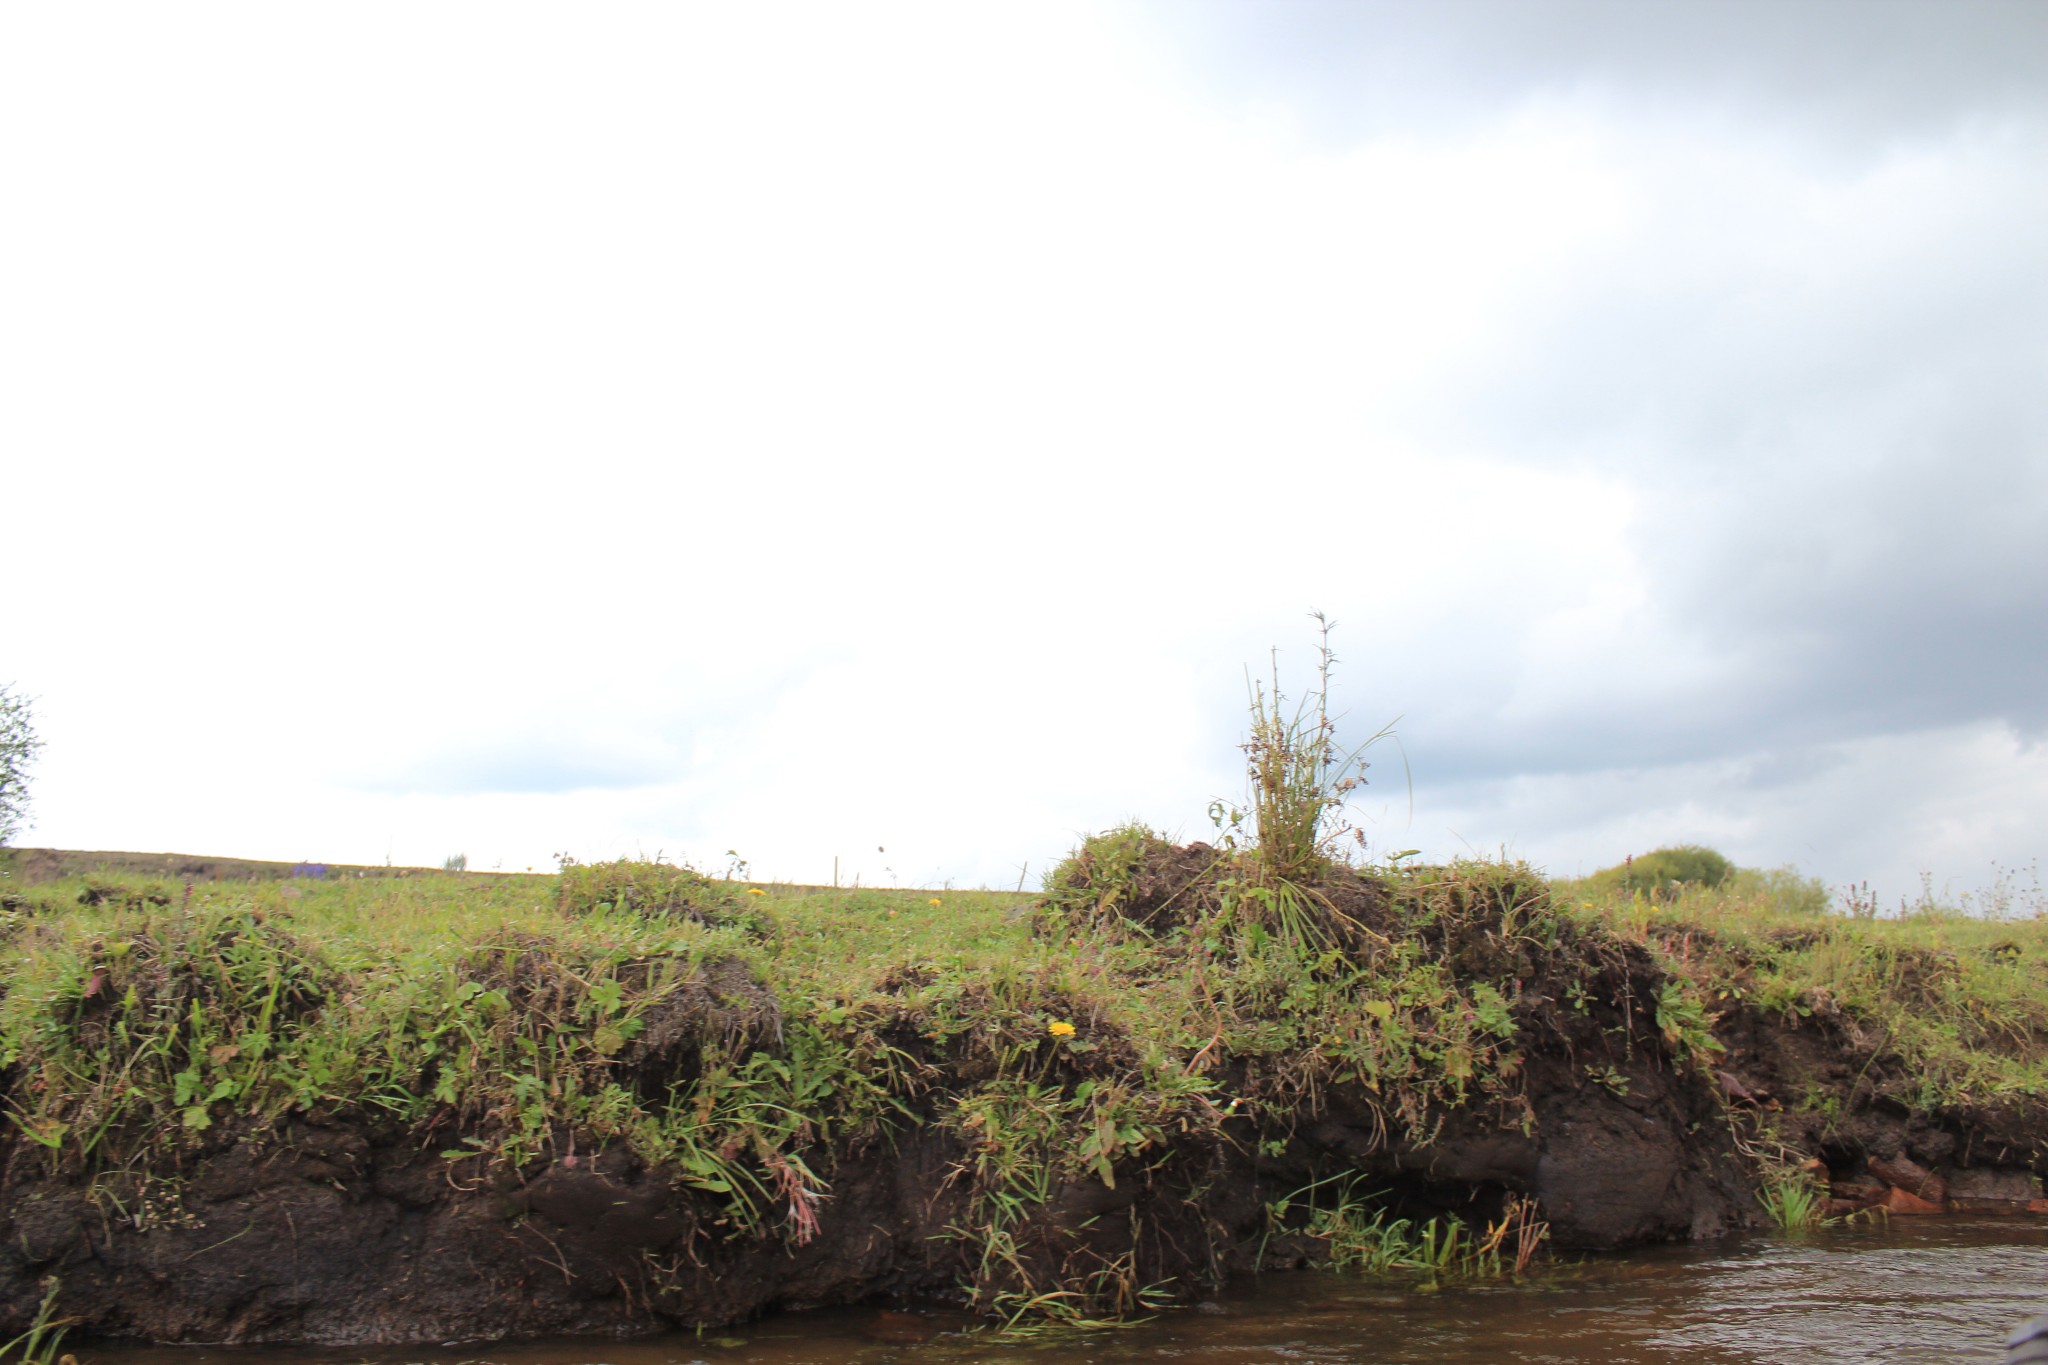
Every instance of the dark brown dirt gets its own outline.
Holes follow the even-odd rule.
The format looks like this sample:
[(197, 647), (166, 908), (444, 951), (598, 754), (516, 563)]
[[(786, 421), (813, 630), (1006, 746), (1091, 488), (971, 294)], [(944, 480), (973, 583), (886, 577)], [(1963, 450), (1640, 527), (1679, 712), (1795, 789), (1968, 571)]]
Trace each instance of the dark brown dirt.
[(219, 1154), (182, 1183), (134, 1193), (125, 1213), (110, 1195), (34, 1178), (11, 1186), (4, 1262), (7, 1318), (26, 1320), (43, 1274), (61, 1275), (63, 1311), (84, 1316), (93, 1332), (171, 1342), (307, 1342), (342, 1344), (495, 1338), (508, 1335), (644, 1332), (679, 1321), (730, 1322), (782, 1303), (839, 1301), (903, 1289), (938, 1290), (928, 1239), (941, 1230), (943, 1163), (929, 1143), (915, 1142), (841, 1170), (838, 1205), (822, 1236), (803, 1248), (726, 1241), (669, 1182), (616, 1152), (551, 1163), (520, 1180), (479, 1181), (431, 1151), (374, 1144), (358, 1131), (301, 1127), (282, 1146), (252, 1141)]

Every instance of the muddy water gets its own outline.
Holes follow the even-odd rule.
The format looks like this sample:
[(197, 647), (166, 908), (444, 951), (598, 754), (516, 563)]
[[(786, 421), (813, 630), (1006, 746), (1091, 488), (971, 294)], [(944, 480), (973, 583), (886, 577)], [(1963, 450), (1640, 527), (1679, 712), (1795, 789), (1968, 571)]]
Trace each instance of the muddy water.
[(456, 1365), (460, 1362), (527, 1365), (991, 1365), (1134, 1365), (1138, 1362), (1456, 1365), (1535, 1361), (1545, 1365), (1800, 1365), (1996, 1361), (2010, 1326), (2048, 1308), (2048, 1220), (1948, 1218), (1823, 1232), (1802, 1241), (1762, 1240), (1647, 1252), (1558, 1269), (1525, 1286), (1437, 1290), (1310, 1273), (1271, 1276), (1214, 1304), (1113, 1331), (1021, 1341), (997, 1340), (955, 1313), (868, 1310), (786, 1315), (724, 1333), (623, 1342), (562, 1342), (371, 1350), (181, 1349), (87, 1350), (87, 1365)]

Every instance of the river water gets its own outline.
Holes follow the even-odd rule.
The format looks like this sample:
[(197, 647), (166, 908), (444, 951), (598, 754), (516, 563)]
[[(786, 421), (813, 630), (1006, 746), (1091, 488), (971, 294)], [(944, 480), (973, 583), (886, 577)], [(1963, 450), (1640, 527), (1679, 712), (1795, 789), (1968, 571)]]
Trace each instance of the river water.
[(725, 1332), (643, 1339), (347, 1350), (91, 1349), (80, 1352), (87, 1365), (482, 1365), (967, 1365), (1135, 1365), (1139, 1362), (1186, 1362), (1190, 1365), (1469, 1365), (1528, 1362), (1544, 1365), (1829, 1365), (1997, 1361), (2011, 1326), (2048, 1308), (2048, 1220), (1950, 1217), (1824, 1230), (1800, 1240), (1754, 1238), (1702, 1247), (1665, 1248), (1553, 1268), (1520, 1285), (1437, 1288), (1308, 1272), (1268, 1276), (1211, 1304), (1109, 1331), (1005, 1341), (953, 1311), (854, 1310), (784, 1315)]

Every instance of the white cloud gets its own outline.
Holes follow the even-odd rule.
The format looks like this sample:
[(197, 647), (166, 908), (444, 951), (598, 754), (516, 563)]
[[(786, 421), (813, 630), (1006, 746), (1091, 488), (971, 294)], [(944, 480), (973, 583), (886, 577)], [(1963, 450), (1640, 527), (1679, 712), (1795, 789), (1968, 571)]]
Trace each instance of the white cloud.
[[(2042, 352), (2040, 124), (2010, 110), (1841, 158), (1724, 104), (1558, 85), (1356, 137), (1323, 136), (1313, 106), (1243, 107), (1190, 92), (1142, 15), (1080, 8), (626, 8), (574, 19), (463, 7), (321, 16), (252, 8), (131, 12), (116, 34), (61, 11), (10, 14), (0, 47), (0, 127), (0, 171), (35, 210), (0, 223), (8, 274), (0, 344), (13, 561), (28, 568), (1, 672), (44, 698), (37, 840), (287, 857), (525, 864), (656, 847), (711, 862), (737, 847), (765, 874), (1007, 882), (1084, 830), (1132, 815), (1198, 835), (1207, 799), (1234, 792), (1243, 672), (1277, 642), (1302, 678), (1313, 606), (1340, 620), (1342, 703), (1365, 728), (1403, 712), (1418, 801), (1479, 846), (1606, 862), (1672, 830), (1831, 869), (1925, 843), (1946, 868), (2024, 851), (2025, 826), (1918, 819), (1846, 786), (1847, 822), (1795, 819), (1812, 852), (1755, 833), (1773, 797), (1738, 774), (1908, 740), (1938, 793), (1952, 764), (2032, 807), (2038, 767), (1981, 739), (2021, 712), (1996, 688), (1995, 641), (2035, 611), (2038, 424), (2016, 359)], [(1907, 669), (1873, 608), (1921, 589), (1906, 618), (1944, 646)], [(1923, 519), (1935, 547), (1908, 573), (1901, 547)]]

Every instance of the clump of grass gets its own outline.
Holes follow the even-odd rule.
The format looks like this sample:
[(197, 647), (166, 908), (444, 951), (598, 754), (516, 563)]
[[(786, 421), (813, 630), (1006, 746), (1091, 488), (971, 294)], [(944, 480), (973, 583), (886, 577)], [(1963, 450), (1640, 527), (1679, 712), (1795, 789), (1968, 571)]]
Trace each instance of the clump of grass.
[(766, 915), (755, 902), (762, 898), (750, 896), (727, 881), (714, 880), (692, 868), (658, 861), (622, 860), (585, 864), (564, 858), (557, 884), (557, 904), (564, 912), (573, 914), (612, 909), (648, 916), (685, 918), (709, 925), (736, 925), (759, 932), (767, 927)]
[(1214, 1084), (1201, 1077), (1109, 1073), (1075, 1081), (1062, 1061), (1093, 1045), (1054, 1023), (1044, 1044), (1015, 1054), (1004, 1075), (959, 1100), (947, 1121), (968, 1145), (961, 1172), (970, 1179), (969, 1217), (947, 1231), (969, 1249), (969, 1272), (962, 1287), (971, 1303), (1010, 1322), (1034, 1315), (1077, 1326), (1157, 1306), (1162, 1286), (1144, 1283), (1133, 1247), (1104, 1253), (1091, 1247), (1087, 1231), (1061, 1229), (1048, 1214), (1055, 1195), (1079, 1182), (1116, 1189), (1120, 1178), (1140, 1181), (1175, 1154), (1168, 1134), (1201, 1123), (1203, 1100)]
[(1272, 939), (1299, 953), (1352, 949), (1381, 937), (1357, 913), (1377, 900), (1345, 858), (1365, 846), (1363, 834), (1342, 817), (1347, 800), (1366, 780), (1365, 750), (1394, 732), (1386, 726), (1353, 749), (1340, 749), (1327, 695), (1337, 658), (1330, 645), (1331, 622), (1316, 612), (1319, 629), (1316, 680), (1291, 704), (1280, 682), (1276, 651), (1271, 682), (1248, 679), (1250, 722), (1244, 744), (1249, 797), (1243, 810), (1218, 801), (1210, 808), (1222, 849), (1196, 844), (1179, 850), (1146, 826), (1132, 822), (1091, 837), (1049, 876), (1041, 909), (1050, 912), (1055, 928), (1083, 927), (1117, 936), (1196, 926), (1213, 950), (1232, 939), (1247, 940), (1253, 952)]
[(1548, 1227), (1537, 1218), (1533, 1201), (1511, 1198), (1501, 1216), (1479, 1232), (1455, 1216), (1443, 1215), (1423, 1221), (1392, 1217), (1375, 1194), (1365, 1189), (1367, 1177), (1353, 1173), (1323, 1178), (1267, 1206), (1269, 1223), (1285, 1227), (1298, 1200), (1306, 1206), (1299, 1230), (1323, 1246), (1319, 1263), (1327, 1269), (1367, 1274), (1419, 1276), (1432, 1282), (1450, 1278), (1491, 1279), (1525, 1274), (1547, 1241)]
[(0, 1004), (0, 1059), (36, 1077), (36, 1085), (16, 1088), (11, 1119), (58, 1162), (76, 1168), (106, 1145), (116, 1156), (165, 1133), (199, 1134), (212, 1127), (222, 1107), (286, 1103), (306, 1059), (295, 1055), (306, 1024), (334, 989), (333, 976), (318, 951), (263, 916), (233, 909), (186, 917), (122, 896), (95, 902), (123, 907), (97, 930), (76, 924), (50, 928)]
[(1347, 871), (1357, 880), (1348, 860), (1366, 847), (1365, 835), (1342, 815), (1350, 795), (1366, 783), (1366, 750), (1394, 733), (1388, 725), (1348, 751), (1337, 743), (1337, 726), (1328, 709), (1330, 681), (1337, 659), (1330, 645), (1331, 623), (1320, 613), (1313, 614), (1319, 626), (1316, 679), (1291, 705), (1282, 687), (1275, 652), (1271, 682), (1249, 679), (1249, 733), (1241, 747), (1246, 757), (1247, 805), (1243, 810), (1218, 800), (1209, 810), (1229, 859), (1220, 869), (1214, 911), (1205, 934), (1213, 944), (1228, 933), (1247, 934), (1255, 941), (1273, 937), (1299, 951), (1349, 950), (1377, 937), (1355, 912), (1357, 896), (1333, 891)]
[(1799, 1234), (1820, 1226), (1823, 1221), (1823, 1197), (1806, 1173), (1787, 1167), (1770, 1169), (1758, 1192), (1758, 1198), (1770, 1223), (1781, 1231), (1790, 1234)]
[(1081, 845), (1047, 875), (1044, 890), (1045, 905), (1099, 926), (1130, 925), (1125, 912), (1133, 908), (1139, 897), (1139, 882), (1147, 857), (1171, 848), (1171, 844), (1140, 822), (1129, 822), (1086, 838)]
[(59, 1279), (53, 1275), (45, 1278), (42, 1285), (44, 1293), (29, 1327), (14, 1338), (0, 1345), (0, 1360), (14, 1359), (20, 1365), (77, 1365), (76, 1358), (70, 1354), (58, 1355), (63, 1340), (76, 1318), (55, 1316), (55, 1307), (60, 1289)]
[(1219, 905), (1220, 883), (1229, 864), (1226, 856), (1204, 844), (1176, 847), (1145, 825), (1131, 822), (1090, 837), (1048, 875), (1038, 908), (1043, 926), (1061, 934), (1077, 930), (1117, 939), (1157, 937), (1199, 923)]
[(92, 907), (113, 904), (132, 910), (140, 910), (147, 906), (168, 906), (172, 899), (170, 889), (158, 881), (133, 885), (108, 880), (97, 876), (86, 876), (76, 897), (78, 905)]
[(58, 898), (46, 892), (34, 892), (0, 884), (0, 930), (10, 927), (27, 917), (61, 911), (62, 903)]

